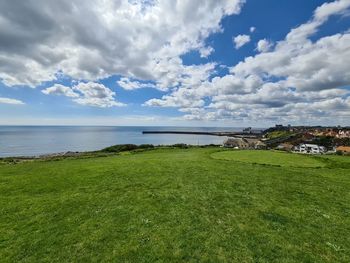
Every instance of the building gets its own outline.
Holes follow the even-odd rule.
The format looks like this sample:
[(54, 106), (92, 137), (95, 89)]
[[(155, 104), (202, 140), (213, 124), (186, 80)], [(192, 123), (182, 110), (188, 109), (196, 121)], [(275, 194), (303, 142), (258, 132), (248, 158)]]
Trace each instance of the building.
[(350, 146), (340, 146), (336, 148), (336, 152), (337, 151), (348, 154), (350, 153)]
[(306, 142), (312, 142), (315, 138), (315, 136), (314, 135), (307, 132), (305, 133), (303, 133), (302, 138), (303, 141)]
[(251, 133), (252, 129), (253, 128), (250, 127), (243, 129), (243, 133)]
[(339, 130), (338, 134), (335, 136), (338, 138), (350, 138), (350, 130)]
[(242, 138), (228, 138), (228, 139), (224, 141), (223, 146), (229, 148), (245, 149), (249, 149), (250, 146), (248, 141), (246, 139)]
[(260, 150), (262, 150), (267, 149), (267, 145), (263, 142), (261, 141), (259, 141), (255, 143), (255, 149)]
[(223, 146), (228, 148), (245, 149), (265, 149), (267, 148), (266, 144), (261, 141), (257, 139), (249, 138), (229, 138), (224, 142)]
[(325, 147), (314, 144), (301, 144), (299, 145), (294, 147), (293, 151), (297, 153), (310, 154), (323, 154), (327, 151)]
[(276, 148), (276, 150), (287, 151), (289, 152), (292, 151), (294, 146), (292, 144), (288, 143), (281, 143), (283, 144), (279, 144)]

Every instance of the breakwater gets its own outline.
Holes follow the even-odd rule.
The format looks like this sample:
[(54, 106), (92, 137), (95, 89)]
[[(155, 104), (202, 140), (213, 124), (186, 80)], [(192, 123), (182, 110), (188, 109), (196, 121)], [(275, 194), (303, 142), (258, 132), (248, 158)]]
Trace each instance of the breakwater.
[(170, 131), (144, 131), (141, 133), (146, 134), (179, 134), (186, 135), (184, 134), (193, 135), (207, 135), (216, 136), (235, 137), (239, 137), (254, 138), (261, 137), (262, 133), (254, 133), (234, 132), (214, 132), (194, 131), (174, 131), (168, 130)]

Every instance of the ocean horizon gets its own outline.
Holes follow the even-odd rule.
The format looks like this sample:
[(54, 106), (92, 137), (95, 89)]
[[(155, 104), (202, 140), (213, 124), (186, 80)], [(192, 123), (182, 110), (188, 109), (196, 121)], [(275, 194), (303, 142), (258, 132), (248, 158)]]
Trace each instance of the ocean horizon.
[(221, 144), (226, 139), (224, 137), (205, 135), (163, 134), (142, 134), (142, 131), (148, 131), (152, 130), (163, 131), (167, 130), (178, 131), (212, 132), (217, 131), (241, 131), (243, 127), (189, 127), (167, 126), (0, 126), (0, 157), (34, 156), (71, 151), (78, 151), (78, 152), (99, 150), (106, 147), (117, 144), (138, 144), (169, 145), (179, 143), (194, 145)]

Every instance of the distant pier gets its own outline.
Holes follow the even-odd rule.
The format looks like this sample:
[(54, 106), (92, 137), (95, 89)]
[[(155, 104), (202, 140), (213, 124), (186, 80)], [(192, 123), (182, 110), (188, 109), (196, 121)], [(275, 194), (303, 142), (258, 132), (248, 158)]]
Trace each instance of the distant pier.
[(261, 137), (262, 133), (260, 132), (249, 132), (251, 133), (243, 132), (211, 132), (191, 131), (144, 131), (141, 133), (146, 134), (174, 134), (193, 135), (205, 135), (216, 136), (235, 137), (255, 138)]

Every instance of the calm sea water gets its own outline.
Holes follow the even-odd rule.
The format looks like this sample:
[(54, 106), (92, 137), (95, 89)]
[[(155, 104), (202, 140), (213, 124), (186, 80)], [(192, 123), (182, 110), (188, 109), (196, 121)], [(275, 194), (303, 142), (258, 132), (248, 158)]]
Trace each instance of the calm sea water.
[(69, 151), (87, 151), (98, 150), (116, 144), (143, 144), (166, 145), (178, 143), (183, 143), (195, 145), (216, 144), (221, 144), (225, 138), (223, 137), (198, 135), (194, 135), (142, 134), (142, 131), (151, 130), (165, 130), (188, 131), (238, 131), (243, 129), (237, 128), (202, 127), (198, 128), (188, 127), (109, 127), (93, 126), (93, 127), (79, 126), (0, 126), (0, 157), (17, 156), (32, 156)]

